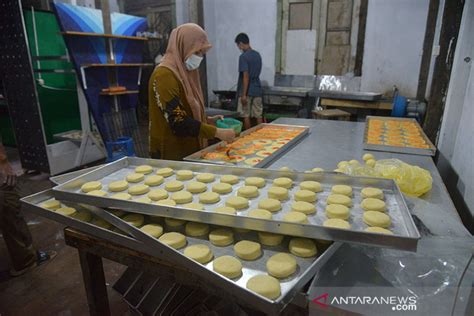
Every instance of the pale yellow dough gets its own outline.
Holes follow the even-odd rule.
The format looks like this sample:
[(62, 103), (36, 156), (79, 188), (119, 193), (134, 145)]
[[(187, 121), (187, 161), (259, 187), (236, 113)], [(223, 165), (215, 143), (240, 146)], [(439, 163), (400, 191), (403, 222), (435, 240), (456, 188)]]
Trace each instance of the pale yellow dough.
[(186, 244), (186, 238), (183, 234), (175, 232), (168, 232), (159, 237), (159, 241), (160, 241), (169, 246), (175, 249), (179, 249), (185, 246)]
[(340, 204), (330, 204), (326, 206), (326, 214), (328, 218), (337, 218), (345, 220), (349, 218), (350, 214), (349, 209), (348, 207)]
[(232, 207), (224, 206), (220, 207), (218, 207), (214, 209), (214, 212), (226, 214), (234, 215), (236, 214), (236, 210)]
[(97, 181), (90, 181), (92, 182), (88, 182), (82, 185), (81, 188), (82, 192), (86, 193), (95, 190), (99, 190), (103, 187), (102, 186), (101, 182)]
[(200, 182), (206, 183), (210, 183), (214, 181), (215, 181), (215, 175), (210, 173), (201, 173), (196, 176), (196, 180)]
[(350, 223), (345, 220), (337, 218), (334, 218), (330, 219), (326, 219), (328, 220), (324, 221), (323, 226), (328, 227), (343, 229), (350, 229), (351, 227)]
[(214, 204), (220, 201), (220, 196), (218, 193), (212, 192), (204, 192), (206, 193), (201, 193), (199, 196), (199, 201), (204, 204)]
[(391, 221), (390, 217), (386, 214), (382, 212), (376, 211), (365, 211), (363, 215), (363, 220), (367, 225), (385, 228), (389, 227), (391, 225)]
[(144, 174), (140, 173), (132, 173), (127, 175), (126, 180), (127, 181), (130, 183), (137, 183), (143, 181), (145, 177)]
[(114, 216), (121, 217), (126, 214), (126, 212), (122, 210), (112, 209), (108, 209), (108, 212), (114, 215)]
[(324, 172), (324, 169), (322, 168), (316, 167), (311, 170), (311, 171), (316, 173), (317, 172)]
[(184, 186), (182, 182), (181, 181), (173, 180), (172, 181), (166, 182), (165, 185), (165, 189), (170, 192), (174, 192), (182, 190)]
[(178, 191), (180, 192), (176, 192), (171, 195), (171, 199), (175, 201), (178, 204), (184, 204), (189, 203), (192, 201), (193, 197), (191, 193), (186, 191)]
[(165, 218), (165, 223), (168, 227), (172, 228), (176, 228), (184, 225), (186, 222), (183, 220), (172, 218)]
[(264, 209), (269, 211), (272, 212), (276, 212), (280, 210), (281, 210), (281, 203), (280, 201), (275, 199), (267, 198), (268, 199), (263, 199), (259, 201), (258, 206), (260, 209)]
[(58, 201), (53, 199), (53, 200), (48, 201), (41, 204), (41, 207), (51, 210), (55, 210), (61, 207), (61, 203)]
[(118, 192), (126, 190), (128, 187), (128, 182), (124, 180), (118, 180), (120, 181), (115, 181), (111, 182), (108, 186), (108, 190), (112, 192)]
[(315, 201), (317, 200), (317, 196), (315, 192), (307, 190), (300, 190), (296, 192), (294, 196), (295, 201), (316, 202)]
[(156, 201), (162, 200), (168, 198), (169, 195), (167, 191), (162, 189), (154, 189), (149, 192), (147, 196), (151, 199), (151, 200)]
[(144, 216), (141, 214), (128, 214), (122, 218), (122, 220), (135, 227), (139, 227), (143, 225), (144, 221)]
[(173, 175), (174, 172), (172, 168), (167, 168), (168, 167), (164, 168), (161, 168), (156, 171), (156, 174), (161, 176), (165, 177), (165, 178), (170, 176)]
[(236, 278), (242, 275), (242, 266), (241, 262), (237, 259), (231, 256), (225, 255), (214, 259), (213, 264), (213, 270), (222, 275), (226, 277), (231, 279)]
[(204, 210), (204, 206), (202, 204), (198, 203), (189, 203), (182, 205), (182, 207), (190, 209), (197, 210), (201, 211)]
[(373, 168), (373, 166), (374, 168), (376, 164), (376, 160), (372, 159), (370, 159), (366, 161), (366, 165)]
[(278, 253), (270, 257), (267, 262), (266, 265), (268, 273), (273, 276), (279, 278), (285, 278), (291, 276), (295, 272), (297, 267), (297, 263), (294, 257), (287, 253)]
[(317, 249), (316, 245), (313, 240), (305, 238), (292, 238), (289, 243), (289, 252), (296, 256), (306, 258), (315, 256), (317, 253)]
[(367, 232), (377, 233), (393, 235), (393, 232), (385, 228), (373, 226), (374, 227), (368, 227), (364, 230)]
[(384, 198), (384, 194), (382, 190), (377, 188), (370, 187), (366, 187), (361, 190), (361, 196), (364, 198), (373, 198), (382, 200)]
[(365, 161), (367, 161), (371, 159), (375, 159), (373, 155), (368, 153), (367, 153), (363, 155), (362, 159)]
[(248, 212), (248, 217), (264, 219), (272, 219), (272, 213), (264, 209), (254, 209)]
[(92, 190), (94, 191), (90, 191), (86, 194), (96, 196), (103, 197), (107, 195), (107, 192), (106, 192), (102, 190)]
[(90, 222), (90, 221), (92, 218), (92, 216), (90, 212), (86, 211), (81, 211), (76, 213), (72, 216), (76, 219), (85, 222)]
[(217, 183), (212, 186), (212, 191), (221, 194), (226, 194), (232, 192), (232, 187), (230, 184), (226, 183)]
[(293, 180), (289, 178), (285, 177), (281, 177), (273, 180), (273, 186), (276, 186), (286, 188), (291, 188), (291, 187), (293, 184)]
[(334, 194), (338, 194), (345, 195), (349, 197), (353, 196), (352, 195), (352, 187), (345, 185), (334, 185), (331, 190), (332, 193)]
[(265, 186), (265, 179), (264, 179), (260, 177), (249, 177), (245, 179), (245, 184), (249, 186), (256, 186), (257, 188), (261, 188)]
[(352, 199), (349, 197), (345, 195), (337, 194), (330, 194), (327, 199), (327, 204), (340, 204), (344, 205), (348, 207), (352, 206)]
[(320, 192), (322, 191), (322, 187), (320, 183), (316, 181), (304, 181), (300, 183), (300, 188), (304, 190), (308, 190), (314, 192)]
[(192, 182), (188, 182), (186, 186), (187, 191), (191, 192), (192, 193), (201, 193), (206, 191), (207, 190), (207, 186), (204, 183), (195, 181), (190, 181)]
[(280, 245), (284, 237), (283, 235), (266, 232), (258, 232), (258, 235), (260, 243), (267, 246), (276, 246)]
[(161, 185), (164, 181), (164, 177), (159, 175), (151, 175), (147, 177), (146, 178), (144, 184), (150, 186), (156, 186)]
[(239, 188), (237, 192), (237, 195), (242, 197), (249, 198), (254, 198), (258, 196), (259, 195), (258, 188), (255, 186), (244, 186), (240, 188)]
[(147, 165), (140, 165), (135, 168), (135, 172), (137, 173), (148, 174), (152, 172), (153, 170), (153, 168), (151, 166)]
[(291, 206), (292, 211), (307, 214), (312, 214), (316, 212), (316, 208), (314, 204), (308, 202), (302, 201), (295, 201)]
[(194, 237), (197, 237), (202, 236), (208, 234), (209, 230), (209, 225), (203, 223), (195, 222), (188, 222), (185, 227), (185, 231), (186, 235)]
[(127, 193), (123, 193), (124, 192), (120, 193), (117, 193), (111, 196), (111, 198), (122, 200), (129, 200), (131, 199), (131, 195)]
[(260, 244), (252, 241), (247, 240), (243, 240), (238, 242), (234, 245), (234, 250), (237, 256), (245, 260), (256, 260), (261, 254), (261, 248)]
[(176, 173), (176, 179), (179, 180), (189, 180), (193, 178), (194, 177), (194, 173), (190, 170), (178, 170)]
[(149, 204), (153, 201), (148, 197), (144, 196), (145, 197), (141, 197), (134, 200), (136, 202)]
[(238, 196), (234, 196), (229, 198), (228, 198), (226, 202), (225, 201), (226, 206), (228, 206), (238, 210), (243, 209), (248, 207), (249, 203), (247, 199), (243, 197)]
[(288, 189), (287, 189), (283, 187), (275, 186), (273, 186), (268, 189), (268, 196), (269, 198), (273, 198), (281, 201), (284, 200), (288, 199)]
[(239, 182), (239, 178), (237, 176), (233, 175), (224, 175), (220, 177), (220, 182), (230, 184), (232, 185), (237, 183)]
[(337, 165), (338, 168), (344, 168), (348, 166), (349, 164), (349, 162), (347, 161), (340, 161)]
[(140, 230), (149, 235), (155, 238), (156, 238), (160, 237), (163, 233), (163, 228), (161, 225), (157, 224), (147, 224), (140, 228)]
[(109, 229), (113, 226), (110, 223), (100, 218), (94, 218), (92, 222), (94, 225), (105, 229)]
[(224, 228), (217, 228), (219, 229), (212, 230), (209, 235), (209, 240), (213, 245), (218, 246), (227, 246), (233, 243), (234, 239), (232, 230)]
[(187, 247), (184, 251), (184, 255), (202, 264), (206, 263), (212, 260), (213, 256), (213, 255), (210, 249), (207, 245), (203, 244), (195, 244), (197, 245), (192, 245)]
[(74, 216), (76, 213), (77, 212), (75, 208), (69, 207), (63, 207), (56, 209), (56, 213), (58, 213), (67, 216)]
[(378, 199), (372, 198), (365, 198), (361, 203), (361, 207), (366, 211), (373, 211), (384, 212), (386, 209), (386, 205), (384, 201)]
[(307, 217), (305, 214), (298, 212), (288, 212), (283, 216), (283, 220), (285, 221), (297, 223), (306, 223), (308, 222)]
[(141, 195), (149, 192), (150, 190), (149, 186), (144, 184), (140, 184), (132, 186), (128, 189), (128, 193), (132, 195)]
[(160, 200), (155, 203), (156, 205), (169, 206), (176, 206), (176, 202), (174, 200), (168, 199), (163, 199), (161, 200)]
[(277, 298), (281, 295), (281, 289), (279, 281), (275, 278), (267, 275), (256, 275), (249, 279), (246, 285), (247, 288), (269, 299), (273, 300)]

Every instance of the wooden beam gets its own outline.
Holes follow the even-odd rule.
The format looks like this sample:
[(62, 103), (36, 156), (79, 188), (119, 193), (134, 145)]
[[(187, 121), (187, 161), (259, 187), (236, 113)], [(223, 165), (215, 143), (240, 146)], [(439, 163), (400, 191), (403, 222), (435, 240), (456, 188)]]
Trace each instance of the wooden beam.
[(355, 76), (361, 76), (362, 74), (363, 57), (364, 51), (365, 37), (367, 17), (368, 7), (368, 0), (361, 0), (360, 4), (359, 17), (359, 23), (357, 40), (357, 44), (355, 60), (354, 73)]
[(440, 38), (440, 52), (436, 59), (433, 74), (433, 80), (431, 86), (427, 109), (423, 127), (426, 134), (433, 143), (436, 144), (437, 135), (440, 127), (446, 99), (454, 56), (455, 49), (459, 32), (462, 16), (464, 4), (464, 0), (451, 0), (445, 1)]

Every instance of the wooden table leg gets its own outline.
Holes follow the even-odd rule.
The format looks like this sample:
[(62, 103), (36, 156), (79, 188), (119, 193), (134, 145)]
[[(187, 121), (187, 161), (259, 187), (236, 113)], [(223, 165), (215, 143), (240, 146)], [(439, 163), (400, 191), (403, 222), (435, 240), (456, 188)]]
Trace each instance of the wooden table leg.
[(78, 250), (79, 252), (80, 261), (83, 277), (88, 303), (90, 315), (96, 316), (97, 315), (110, 315), (109, 302), (107, 294), (107, 290), (105, 281), (105, 277), (103, 269), (102, 258), (86, 251)]

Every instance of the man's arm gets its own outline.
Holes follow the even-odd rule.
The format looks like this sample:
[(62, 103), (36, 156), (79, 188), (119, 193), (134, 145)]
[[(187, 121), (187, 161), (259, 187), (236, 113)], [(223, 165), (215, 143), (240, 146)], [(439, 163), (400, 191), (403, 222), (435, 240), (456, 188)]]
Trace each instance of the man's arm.
[(243, 82), (242, 93), (242, 97), (247, 97), (248, 93), (249, 81), (249, 75), (248, 71), (244, 71), (243, 74)]
[[(6, 153), (6, 151), (2, 143), (0, 143), (0, 174), (1, 174), (5, 177), (4, 182), (7, 186), (12, 187), (16, 186), (16, 175), (13, 170), (8, 160)], [(4, 183), (0, 183), (1, 186)]]

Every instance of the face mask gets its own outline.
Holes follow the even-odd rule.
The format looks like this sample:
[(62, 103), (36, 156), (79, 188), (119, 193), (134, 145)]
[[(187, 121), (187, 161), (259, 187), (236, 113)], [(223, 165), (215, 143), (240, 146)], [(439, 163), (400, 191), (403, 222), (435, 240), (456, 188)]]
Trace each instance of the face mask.
[(193, 54), (188, 58), (186, 59), (185, 63), (186, 67), (189, 71), (194, 70), (198, 68), (200, 64), (203, 59), (204, 58), (195, 54)]

